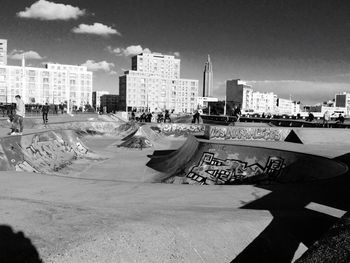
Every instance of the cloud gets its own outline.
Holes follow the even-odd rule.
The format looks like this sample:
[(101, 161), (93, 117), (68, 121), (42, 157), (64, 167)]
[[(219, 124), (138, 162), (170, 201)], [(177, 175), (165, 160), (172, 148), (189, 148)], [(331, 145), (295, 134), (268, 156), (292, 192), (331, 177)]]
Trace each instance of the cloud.
[(24, 54), (24, 58), (27, 59), (29, 59), (40, 60), (44, 58), (41, 56), (35, 51), (29, 50), (31, 51), (16, 50), (16, 49), (10, 52), (12, 53), (9, 54), (9, 58), (15, 60), (21, 60)]
[(107, 36), (115, 34), (121, 36), (121, 35), (117, 30), (105, 25), (101, 23), (94, 23), (93, 25), (81, 24), (79, 26), (72, 29), (72, 32), (79, 34), (92, 34), (104, 36)]
[(43, 20), (66, 20), (75, 19), (86, 14), (86, 11), (79, 8), (68, 5), (56, 3), (44, 0), (39, 0), (31, 5), (30, 7), (26, 7), (24, 11), (17, 12), (17, 16), (23, 18), (29, 18)]
[(148, 48), (142, 48), (142, 46), (140, 45), (132, 45), (125, 48), (119, 48), (121, 47), (113, 48), (110, 46), (107, 47), (107, 50), (111, 53), (117, 56), (130, 56), (137, 55), (143, 53), (152, 53), (150, 49)]
[(176, 57), (180, 57), (180, 52), (173, 52), (173, 55)]
[(110, 63), (105, 61), (96, 62), (93, 60), (88, 60), (84, 63), (80, 65), (82, 66), (86, 66), (88, 70), (93, 71), (102, 71), (107, 72), (111, 74), (114, 74), (115, 71), (112, 69), (116, 66), (115, 65), (114, 63)]

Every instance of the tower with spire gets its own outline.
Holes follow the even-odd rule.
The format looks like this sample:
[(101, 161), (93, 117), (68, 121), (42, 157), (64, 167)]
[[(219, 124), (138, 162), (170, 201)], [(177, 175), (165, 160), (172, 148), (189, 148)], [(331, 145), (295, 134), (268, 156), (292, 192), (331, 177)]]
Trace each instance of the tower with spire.
[(210, 97), (212, 96), (213, 82), (213, 72), (212, 65), (209, 54), (208, 57), (206, 64), (205, 62), (205, 65), (203, 77), (203, 97)]

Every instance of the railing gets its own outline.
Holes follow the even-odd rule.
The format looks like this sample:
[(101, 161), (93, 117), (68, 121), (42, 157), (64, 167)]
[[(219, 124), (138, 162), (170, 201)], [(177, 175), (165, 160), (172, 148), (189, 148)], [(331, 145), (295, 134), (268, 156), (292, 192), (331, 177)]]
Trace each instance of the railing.
[[(273, 126), (288, 127), (309, 127), (320, 128), (324, 127), (322, 119), (315, 120), (311, 122), (302, 119), (282, 118), (284, 117), (278, 118), (272, 118), (250, 117), (240, 117), (239, 122), (267, 123)], [(209, 124), (228, 125), (236, 121), (236, 117), (232, 116), (225, 116), (205, 115), (201, 115), (203, 122)], [(340, 123), (336, 121), (328, 121), (328, 127), (333, 128), (350, 128), (350, 123)]]

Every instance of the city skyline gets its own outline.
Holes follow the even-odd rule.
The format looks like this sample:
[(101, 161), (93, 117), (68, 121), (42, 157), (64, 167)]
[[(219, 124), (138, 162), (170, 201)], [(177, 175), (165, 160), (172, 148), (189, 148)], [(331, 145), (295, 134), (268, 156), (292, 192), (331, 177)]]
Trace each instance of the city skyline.
[(151, 0), (146, 2), (137, 0), (129, 1), (76, 1), (23, 1), (15, 1), (3, 0), (0, 13), (1, 25), (0, 38), (8, 40), (9, 65), (20, 65), (18, 58), (24, 51), (27, 57), (27, 63), (37, 67), (46, 62), (79, 65), (83, 64), (94, 71), (94, 89), (118, 93), (118, 77), (122, 75), (124, 69), (130, 68), (130, 56), (140, 52), (157, 52), (175, 56), (181, 59), (182, 70), (181, 75), (185, 78), (198, 79), (200, 88), (202, 84), (203, 65), (209, 53), (214, 66), (214, 86), (213, 95), (223, 99), (226, 79), (242, 79), (259, 91), (271, 91), (282, 97), (309, 103), (315, 103), (333, 98), (336, 93), (350, 90), (350, 51), (348, 31), (350, 27), (350, 4), (346, 1), (258, 1), (207, 1), (201, 0), (168, 2)]

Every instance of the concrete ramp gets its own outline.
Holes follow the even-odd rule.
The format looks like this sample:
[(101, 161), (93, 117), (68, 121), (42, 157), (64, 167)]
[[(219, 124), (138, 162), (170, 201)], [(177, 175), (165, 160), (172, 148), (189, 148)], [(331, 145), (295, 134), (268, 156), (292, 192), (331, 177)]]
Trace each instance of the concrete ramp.
[(153, 155), (149, 156), (151, 158), (147, 165), (149, 167), (161, 172), (165, 173), (170, 177), (174, 175), (179, 174), (185, 166), (193, 157), (198, 149), (199, 142), (194, 136), (190, 135), (184, 144), (178, 149), (174, 151), (155, 151)]
[(162, 133), (167, 136), (186, 136), (190, 134), (193, 135), (203, 136), (205, 131), (205, 125), (201, 124), (197, 124), (177, 123), (165, 123), (163, 124), (158, 124), (157, 127), (161, 132)]
[(268, 141), (265, 147), (260, 147), (227, 143), (214, 142), (206, 140), (198, 140), (191, 136), (185, 144), (179, 149), (168, 154), (165, 153), (150, 155), (151, 160), (147, 163), (147, 166), (162, 173), (162, 177), (163, 181), (169, 181), (169, 178), (181, 178), (183, 183), (196, 184), (253, 184), (261, 182), (279, 182), (277, 183), (311, 181), (329, 178), (341, 175), (348, 171), (348, 166), (341, 162), (320, 156), (290, 151), (287, 149), (276, 149), (268, 148)]
[(292, 129), (280, 127), (275, 127), (243, 126), (211, 126), (207, 125), (205, 129), (205, 138), (211, 140), (228, 140), (232, 141), (241, 140), (250, 140), (271, 141), (284, 141), (290, 133), (291, 133)]
[(160, 146), (160, 147), (168, 145), (171, 138), (177, 137), (177, 139), (185, 140), (187, 136), (196, 135), (204, 135), (204, 126), (200, 125), (176, 124), (160, 124), (156, 125), (152, 124), (145, 124), (141, 125), (135, 133), (130, 133), (128, 137), (123, 138), (124, 142), (119, 145), (119, 147), (136, 148), (145, 148), (155, 146)]
[(23, 171), (42, 173), (50, 173), (58, 171), (69, 164), (74, 160), (81, 157), (89, 157), (96, 158), (94, 154), (89, 152), (88, 148), (82, 143), (75, 132), (71, 130), (58, 130), (54, 131), (48, 131), (20, 136), (11, 136), (0, 138), (0, 147), (1, 165), (0, 170), (4, 171), (8, 170)]
[(350, 145), (350, 129), (325, 128), (292, 128), (295, 133), (295, 134), (300, 140), (303, 144), (317, 144), (342, 145)]

